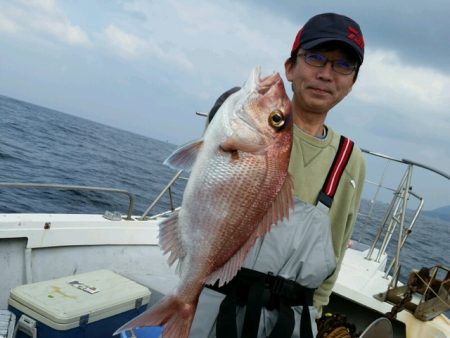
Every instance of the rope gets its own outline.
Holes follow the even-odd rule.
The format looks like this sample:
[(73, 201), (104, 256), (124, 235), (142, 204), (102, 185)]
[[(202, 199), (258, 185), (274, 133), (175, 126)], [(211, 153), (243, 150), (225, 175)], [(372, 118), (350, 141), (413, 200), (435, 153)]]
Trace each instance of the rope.
[(430, 287), (430, 283), (429, 283), (422, 278), (419, 274), (418, 272), (414, 272), (416, 276), (420, 281), (426, 285), (426, 288), (424, 293), (424, 295), (426, 291), (430, 290), (432, 294), (434, 294), (436, 298), (440, 300), (445, 306), (450, 308), (450, 304), (448, 303), (437, 294), (434, 289)]
[(356, 327), (352, 324), (347, 322), (347, 319), (345, 315), (339, 314), (325, 313), (321, 318), (317, 320), (318, 330), (317, 338), (353, 338), (357, 337), (356, 331)]
[(337, 328), (336, 328), (327, 335), (326, 338), (353, 338), (346, 327), (339, 327)]
[[(412, 298), (413, 293), (417, 292), (422, 293), (425, 301), (431, 299), (425, 296), (428, 291), (432, 294), (448, 308), (450, 308), (450, 306), (445, 300), (441, 298), (431, 285), (432, 280), (429, 276), (429, 269), (424, 268), (417, 272), (415, 271), (411, 274), (407, 284), (407, 290), (404, 292), (403, 297), (400, 302), (392, 307), (391, 311), (385, 314), (387, 318), (391, 319), (395, 319), (397, 314), (398, 313), (405, 309), (406, 304), (410, 302)], [(427, 280), (422, 277), (421, 274), (426, 273), (429, 279)], [(444, 284), (449, 281), (445, 281)], [(423, 284), (421, 286), (420, 282)]]

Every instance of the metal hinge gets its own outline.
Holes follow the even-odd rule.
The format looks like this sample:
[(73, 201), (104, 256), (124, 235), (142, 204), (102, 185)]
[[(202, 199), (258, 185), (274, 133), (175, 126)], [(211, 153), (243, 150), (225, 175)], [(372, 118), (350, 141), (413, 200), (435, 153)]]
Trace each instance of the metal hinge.
[(80, 316), (79, 322), (79, 326), (81, 327), (87, 325), (89, 320), (89, 314), (85, 314), (87, 315)]
[(143, 298), (138, 298), (140, 299), (136, 299), (135, 304), (135, 308), (137, 308), (141, 307), (143, 302)]

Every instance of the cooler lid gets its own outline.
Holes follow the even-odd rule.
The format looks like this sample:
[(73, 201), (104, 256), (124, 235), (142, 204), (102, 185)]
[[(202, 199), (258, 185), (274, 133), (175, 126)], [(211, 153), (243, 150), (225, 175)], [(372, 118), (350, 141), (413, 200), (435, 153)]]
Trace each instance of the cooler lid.
[(134, 308), (148, 303), (150, 295), (149, 289), (127, 278), (108, 270), (99, 270), (92, 272), (69, 276), (53, 280), (18, 286), (11, 291), (9, 301), (10, 305), (21, 308), (19, 310), (29, 315), (33, 312), (57, 324), (77, 324), (81, 321), (93, 322)]

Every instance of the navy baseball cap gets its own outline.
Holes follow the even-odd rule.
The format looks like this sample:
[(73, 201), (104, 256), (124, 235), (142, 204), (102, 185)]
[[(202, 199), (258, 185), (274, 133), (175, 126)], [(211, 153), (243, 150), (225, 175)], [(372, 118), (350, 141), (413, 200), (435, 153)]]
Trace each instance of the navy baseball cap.
[(315, 16), (308, 20), (304, 26), (300, 30), (297, 34), (291, 51), (291, 57), (295, 55), (300, 47), (307, 50), (325, 42), (332, 41), (341, 41), (349, 45), (355, 52), (360, 64), (362, 64), (364, 56), (364, 39), (359, 25), (353, 20), (345, 16), (334, 13), (323, 13)]

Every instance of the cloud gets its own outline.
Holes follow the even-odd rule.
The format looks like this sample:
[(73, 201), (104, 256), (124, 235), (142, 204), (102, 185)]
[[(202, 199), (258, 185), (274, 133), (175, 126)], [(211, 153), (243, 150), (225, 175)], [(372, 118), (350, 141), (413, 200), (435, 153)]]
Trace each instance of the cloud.
[(379, 50), (367, 50), (367, 57), (362, 69), (363, 78), (358, 85), (357, 95), (362, 101), (371, 102), (379, 101), (381, 97), (384, 102), (393, 107), (404, 109), (406, 107), (411, 107), (415, 110), (422, 109), (430, 110), (437, 114), (442, 113), (445, 107), (450, 106), (450, 98), (447, 94), (450, 89), (450, 75), (425, 66), (410, 65), (404, 60), (400, 59), (395, 51), (378, 49)]
[(358, 79), (351, 94), (335, 110), (330, 116), (329, 122), (339, 130), (358, 140), (361, 146), (396, 157), (404, 157), (436, 167), (448, 172), (450, 165), (450, 154), (448, 149), (450, 130), (450, 120), (447, 113), (450, 102), (450, 98), (447, 94), (450, 90), (450, 74), (438, 70), (428, 65), (419, 66), (409, 62), (393, 49), (373, 48), (367, 48), (365, 60)]
[(57, 5), (55, 0), (17, 0), (16, 2), (28, 7), (28, 9), (35, 9), (42, 12), (53, 13), (57, 11)]
[(191, 62), (182, 56), (176, 54), (174, 55), (167, 51), (166, 51), (154, 41), (150, 38), (142, 38), (131, 33), (126, 32), (112, 24), (103, 30), (103, 35), (104, 41), (111, 50), (123, 58), (133, 60), (137, 59), (144, 60), (150, 60), (155, 57), (160, 62), (167, 64), (173, 63), (178, 67), (186, 71), (190, 71), (193, 67)]
[[(450, 52), (450, 45), (448, 41), (448, 33), (450, 29), (450, 8), (448, 0), (434, 0), (430, 2), (421, 0), (401, 0), (393, 1), (389, 0), (367, 1), (336, 1), (322, 0), (310, 1), (284, 0), (282, 4), (272, 0), (249, 0), (245, 2), (259, 10), (264, 8), (279, 16), (286, 17), (298, 25), (302, 24), (310, 17), (317, 14), (327, 12), (334, 12), (346, 15), (354, 19), (360, 24), (365, 37), (367, 47), (395, 49), (402, 58), (412, 61), (419, 66), (425, 62), (436, 68), (449, 72), (450, 66), (448, 59)], [(427, 52), (426, 59), (424, 57)]]
[(11, 34), (20, 33), (24, 36), (35, 38), (46, 38), (51, 37), (66, 44), (71, 45), (90, 46), (91, 42), (87, 33), (80, 27), (71, 23), (69, 19), (61, 9), (57, 5), (56, 1), (52, 0), (31, 0), (27, 1), (23, 0), (18, 0), (0, 3), (0, 31)]
[[(419, 137), (428, 139), (428, 141), (445, 142), (450, 134), (450, 122), (446, 108), (450, 106), (450, 74), (438, 71), (430, 67), (413, 65), (400, 58), (395, 51), (381, 49), (373, 50), (367, 49), (366, 60), (362, 67), (360, 77), (352, 94), (354, 99), (360, 102), (361, 112), (359, 118), (364, 120), (367, 128), (374, 130), (375, 126), (377, 131), (397, 139), (401, 136), (413, 140)], [(373, 110), (378, 110), (375, 114)]]
[(55, 37), (63, 42), (67, 43), (71, 45), (77, 45), (90, 46), (91, 44), (90, 40), (87, 34), (79, 27), (71, 24), (66, 20), (62, 18), (56, 18), (53, 20), (37, 20), (31, 23), (32, 28), (36, 29)]
[(17, 32), (19, 30), (19, 26), (12, 20), (7, 17), (1, 13), (0, 14), (0, 32), (13, 33)]
[(105, 38), (110, 47), (120, 55), (126, 58), (134, 58), (140, 55), (146, 48), (146, 44), (145, 40), (139, 38), (131, 34), (125, 32), (113, 25), (109, 25), (104, 31)]
[[(127, 20), (112, 22), (116, 27), (143, 40), (147, 45), (147, 50), (141, 49), (142, 56), (146, 51), (148, 59), (154, 58), (153, 68), (165, 72), (165, 76), (179, 90), (203, 102), (210, 102), (223, 91), (235, 85), (241, 85), (254, 66), (261, 66), (264, 75), (276, 71), (283, 71), (283, 62), (289, 52), (292, 41), (298, 28), (284, 17), (275, 15), (265, 9), (255, 8), (244, 3), (228, 1), (218, 3), (204, 0), (169, 1), (151, 2), (138, 0), (131, 2), (123, 2), (124, 9), (129, 15)], [(190, 67), (182, 66), (186, 62)]]

